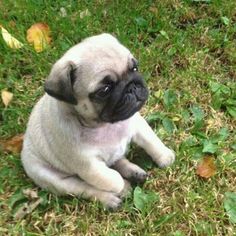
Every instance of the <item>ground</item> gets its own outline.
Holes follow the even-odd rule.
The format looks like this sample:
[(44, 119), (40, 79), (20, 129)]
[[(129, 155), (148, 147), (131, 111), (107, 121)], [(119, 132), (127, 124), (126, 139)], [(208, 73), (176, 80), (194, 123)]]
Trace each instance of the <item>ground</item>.
[[(12, 102), (7, 108), (0, 101), (0, 133), (1, 139), (24, 133), (29, 115), (33, 106), (43, 93), (43, 84), (53, 63), (71, 46), (88, 36), (108, 31), (113, 34), (132, 51), (139, 61), (139, 69), (144, 75), (150, 91), (149, 99), (142, 112), (159, 137), (176, 152), (176, 161), (172, 166), (165, 169), (158, 169), (143, 151), (134, 146), (129, 150), (128, 157), (139, 164), (148, 171), (150, 177), (144, 185), (138, 188), (125, 200), (123, 206), (116, 212), (105, 211), (100, 204), (71, 197), (59, 197), (37, 188), (24, 172), (20, 160), (20, 155), (2, 152), (0, 162), (0, 235), (162, 235), (180, 236), (185, 235), (236, 235), (235, 204), (227, 206), (229, 193), (235, 197), (236, 187), (236, 133), (236, 107), (236, 0), (190, 0), (186, 1), (174, 0), (148, 1), (60, 1), (6, 0), (0, 2), (0, 24), (25, 45), (22, 49), (14, 50), (9, 48), (0, 35), (0, 90), (8, 90), (14, 94)], [(52, 41), (50, 47), (38, 54), (26, 41), (26, 31), (33, 23), (44, 22), (49, 26), (52, 32)], [(23, 193), (26, 189), (30, 189), (39, 195), (43, 200), (34, 210), (22, 218), (18, 219), (14, 216), (24, 204), (29, 202), (30, 197)], [(217, 173), (209, 178), (203, 178), (196, 174), (196, 166), (206, 156), (213, 158)]]

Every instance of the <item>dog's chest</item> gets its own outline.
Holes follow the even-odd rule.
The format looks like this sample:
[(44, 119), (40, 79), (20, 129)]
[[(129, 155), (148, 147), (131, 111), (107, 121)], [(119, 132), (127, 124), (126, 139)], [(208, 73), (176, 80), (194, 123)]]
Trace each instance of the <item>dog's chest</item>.
[(81, 134), (81, 141), (87, 145), (91, 147), (91, 149), (95, 149), (101, 159), (103, 159), (109, 165), (113, 164), (116, 160), (120, 159), (125, 153), (128, 145), (131, 139), (131, 132), (129, 124), (129, 120), (121, 122), (120, 122), (113, 124), (106, 124), (105, 126), (94, 129), (87, 130), (85, 129)]

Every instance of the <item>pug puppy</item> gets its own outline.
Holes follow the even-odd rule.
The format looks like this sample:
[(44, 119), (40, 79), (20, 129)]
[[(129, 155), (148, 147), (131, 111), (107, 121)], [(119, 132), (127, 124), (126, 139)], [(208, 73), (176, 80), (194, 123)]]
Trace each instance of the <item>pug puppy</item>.
[(137, 61), (128, 49), (118, 42), (118, 40), (109, 34), (106, 33), (88, 38), (70, 49), (54, 64), (48, 78), (45, 83), (45, 89), (46, 93), (35, 106), (31, 114), (26, 131), (21, 155), (24, 168), (27, 174), (38, 186), (60, 195), (67, 194), (89, 198), (95, 198), (101, 201), (106, 207), (117, 208), (121, 202), (121, 195), (129, 188), (128, 179), (137, 182), (144, 182), (147, 176), (146, 172), (138, 166), (128, 161), (125, 156), (128, 145), (131, 141), (144, 148), (158, 166), (165, 167), (173, 163), (175, 156), (173, 152), (165, 146), (138, 112), (148, 98), (148, 91), (144, 81), (138, 70)]

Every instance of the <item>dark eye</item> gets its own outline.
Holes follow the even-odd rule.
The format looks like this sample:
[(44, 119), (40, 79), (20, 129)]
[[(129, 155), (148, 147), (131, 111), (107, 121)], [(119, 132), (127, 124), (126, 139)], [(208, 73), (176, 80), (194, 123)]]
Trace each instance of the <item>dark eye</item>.
[(97, 96), (101, 97), (105, 97), (111, 92), (112, 88), (112, 84), (108, 84), (98, 90), (96, 93)]
[(132, 58), (131, 61), (132, 59), (132, 66), (130, 70), (133, 72), (137, 72), (138, 70), (138, 61), (136, 59)]

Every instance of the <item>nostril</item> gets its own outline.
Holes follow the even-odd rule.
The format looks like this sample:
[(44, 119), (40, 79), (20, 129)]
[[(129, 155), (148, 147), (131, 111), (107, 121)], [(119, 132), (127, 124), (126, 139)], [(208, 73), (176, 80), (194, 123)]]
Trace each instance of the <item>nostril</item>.
[(138, 88), (135, 83), (131, 83), (131, 85), (130, 83), (127, 89), (127, 92), (130, 93), (134, 93), (137, 88)]

